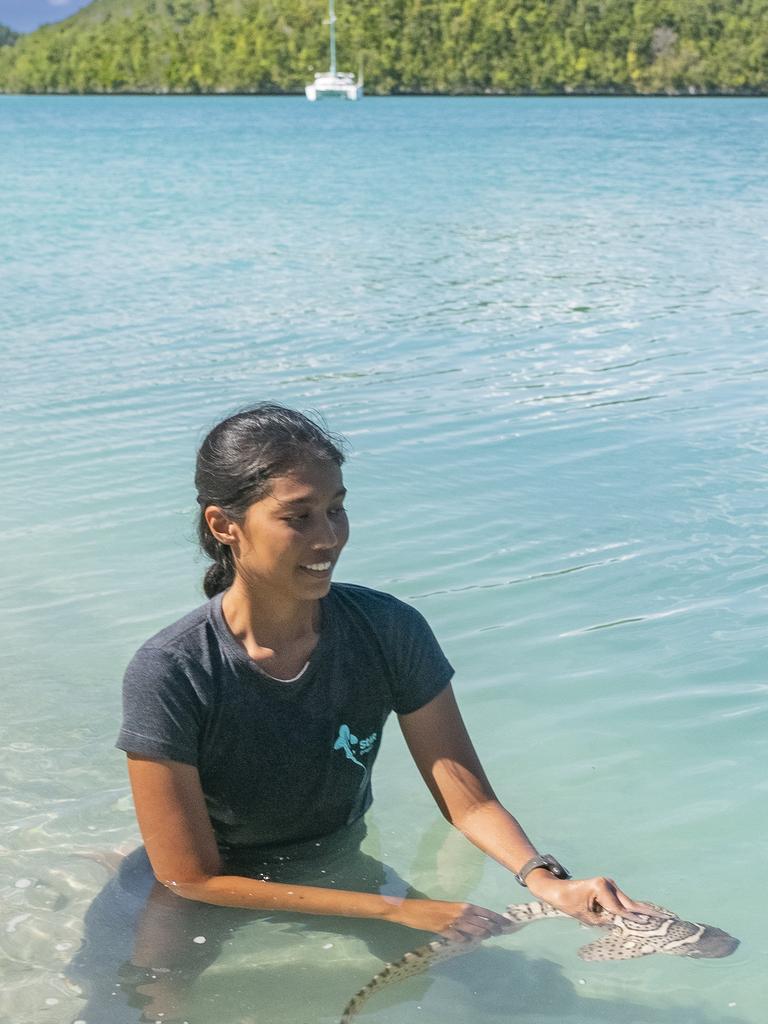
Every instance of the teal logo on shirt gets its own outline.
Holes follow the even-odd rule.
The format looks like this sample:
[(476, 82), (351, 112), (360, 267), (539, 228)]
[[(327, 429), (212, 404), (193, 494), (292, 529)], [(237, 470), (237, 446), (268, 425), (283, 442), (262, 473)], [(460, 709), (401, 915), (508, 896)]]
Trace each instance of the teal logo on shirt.
[(341, 724), (338, 736), (333, 746), (333, 750), (343, 750), (345, 757), (360, 767), (367, 775), (367, 767), (355, 754), (353, 748), (358, 747), (358, 753), (362, 756), (370, 752), (379, 735), (375, 732), (361, 741), (352, 733), (348, 725)]

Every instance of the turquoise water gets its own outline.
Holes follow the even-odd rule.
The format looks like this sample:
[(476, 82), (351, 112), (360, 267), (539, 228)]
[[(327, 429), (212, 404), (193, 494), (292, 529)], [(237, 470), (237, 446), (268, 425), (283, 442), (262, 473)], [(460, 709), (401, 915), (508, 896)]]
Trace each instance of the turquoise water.
[[(457, 670), (455, 687), (472, 736), (499, 794), (538, 844), (580, 874), (610, 873), (629, 892), (739, 935), (743, 943), (731, 959), (707, 962), (659, 956), (620, 964), (584, 964), (574, 953), (590, 936), (571, 921), (543, 923), (394, 988), (370, 1003), (360, 1021), (654, 1024), (760, 1024), (764, 1019), (768, 939), (763, 869), (768, 853), (765, 458), (768, 451), (766, 286), (768, 100), (370, 99), (359, 105), (309, 104), (300, 99), (0, 98), (3, 401), (0, 411), (5, 523), (2, 533), (2, 891), (3, 1021), (41, 1024), (76, 1020), (85, 1001), (61, 975), (83, 937), (85, 911), (110, 877), (102, 855), (135, 846), (138, 837), (121, 753), (115, 750), (122, 668), (145, 637), (203, 601), (192, 478), (195, 448), (213, 422), (247, 402), (268, 398), (320, 413), (352, 443), (345, 474), (352, 533), (336, 577), (391, 591), (423, 610)], [(279, 920), (243, 926), (194, 985), (189, 1024), (328, 1024), (380, 964), (364, 926), (347, 934), (316, 917), (299, 926)], [(501, 908), (526, 896), (511, 877), (443, 825), (391, 721), (378, 765), (365, 849), (428, 894)], [(394, 956), (421, 936), (392, 927), (386, 937)], [(139, 1011), (120, 1006), (110, 1021), (139, 1021)]]

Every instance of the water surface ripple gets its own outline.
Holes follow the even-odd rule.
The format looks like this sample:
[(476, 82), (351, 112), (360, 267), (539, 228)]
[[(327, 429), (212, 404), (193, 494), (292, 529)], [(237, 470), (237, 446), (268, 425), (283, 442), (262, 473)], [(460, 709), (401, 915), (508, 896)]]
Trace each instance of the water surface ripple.
[[(630, 893), (720, 926), (743, 939), (737, 954), (721, 964), (653, 957), (614, 966), (582, 964), (574, 950), (586, 940), (569, 921), (534, 928), (392, 991), (365, 1012), (372, 1020), (640, 1024), (762, 1024), (768, 939), (757, 906), (758, 865), (766, 861), (766, 540), (768, 104), (765, 100), (388, 99), (317, 107), (292, 99), (0, 98), (3, 399), (0, 418), (5, 487), (1, 659), (5, 696), (0, 752), (3, 1020), (38, 1024), (76, 1020), (84, 1001), (62, 975), (83, 935), (85, 911), (107, 880), (115, 854), (138, 841), (122, 756), (115, 750), (121, 671), (142, 639), (202, 601), (192, 479), (195, 447), (215, 420), (250, 401), (270, 398), (322, 413), (352, 444), (345, 472), (353, 534), (337, 576), (394, 592), (424, 611), (457, 670), (455, 688), (493, 785), (536, 840), (579, 874), (612, 873)], [(287, 1024), (329, 1022), (378, 965), (364, 927), (350, 934), (275, 919), (240, 929), (195, 987), (190, 1024), (262, 1019)], [(427, 893), (501, 908), (526, 896), (507, 874), (448, 831), (415, 774), (393, 722), (381, 756), (367, 848)], [(115, 990), (111, 1023), (139, 1021)], [(391, 955), (413, 944), (413, 934), (392, 930)]]

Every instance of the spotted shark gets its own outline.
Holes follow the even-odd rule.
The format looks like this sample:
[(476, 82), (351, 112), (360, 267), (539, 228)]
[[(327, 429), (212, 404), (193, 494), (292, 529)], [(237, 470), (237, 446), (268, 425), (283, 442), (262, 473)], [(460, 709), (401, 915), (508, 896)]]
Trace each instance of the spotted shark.
[[(673, 912), (661, 906), (644, 901), (654, 912), (625, 916), (602, 909), (598, 927), (610, 929), (607, 935), (580, 948), (577, 953), (581, 959), (588, 961), (628, 960), (657, 953), (698, 958), (721, 958), (729, 955), (739, 946), (739, 940), (716, 927), (682, 920)], [(344, 1011), (339, 1024), (349, 1024), (370, 998), (384, 987), (425, 971), (438, 962), (468, 953), (484, 940), (478, 937), (448, 938), (442, 937), (407, 953), (396, 962), (388, 964), (351, 998)], [(509, 905), (502, 915), (508, 923), (502, 928), (501, 934), (515, 932), (532, 922), (550, 918), (571, 916), (542, 901)]]

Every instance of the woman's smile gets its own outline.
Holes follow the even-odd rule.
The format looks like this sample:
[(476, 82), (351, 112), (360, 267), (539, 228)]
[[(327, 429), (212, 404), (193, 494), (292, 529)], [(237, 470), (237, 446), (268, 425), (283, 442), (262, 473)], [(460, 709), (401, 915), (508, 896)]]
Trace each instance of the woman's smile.
[(300, 569), (318, 578), (325, 578), (331, 575), (333, 563), (330, 561), (324, 561), (300, 566)]

